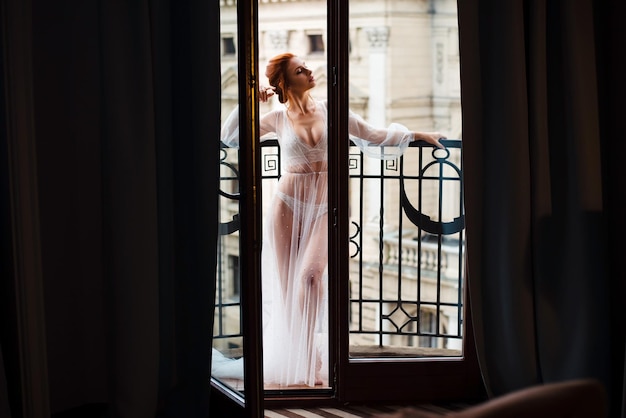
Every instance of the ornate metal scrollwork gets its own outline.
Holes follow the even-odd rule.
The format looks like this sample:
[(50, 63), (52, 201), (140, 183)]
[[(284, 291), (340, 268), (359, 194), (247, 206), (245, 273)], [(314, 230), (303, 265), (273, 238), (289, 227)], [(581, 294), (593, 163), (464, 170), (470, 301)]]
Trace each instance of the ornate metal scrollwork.
[(356, 228), (356, 230), (354, 234), (349, 237), (349, 240), (350, 244), (354, 245), (355, 249), (355, 252), (349, 257), (351, 258), (355, 258), (361, 251), (360, 245), (358, 243), (355, 239), (360, 233), (361, 232), (361, 228), (360, 227), (356, 222), (352, 221), (352, 223)]
[[(220, 150), (220, 165), (226, 168), (232, 172), (232, 175), (225, 177), (221, 176), (220, 183), (221, 185), (222, 180), (239, 181), (240, 175), (239, 171), (235, 165), (227, 161), (228, 153), (226, 146), (222, 146)], [(219, 235), (228, 235), (239, 230), (240, 224), (239, 214), (235, 214), (230, 222), (220, 222), (219, 227)], [(220, 186), (219, 195), (227, 199), (235, 201), (239, 201), (240, 197), (240, 193), (238, 191), (234, 193), (225, 191)]]
[[(443, 235), (450, 235), (462, 231), (465, 226), (465, 215), (463, 214), (450, 222), (433, 221), (430, 216), (426, 215), (414, 207), (410, 201), (406, 193), (404, 176), (400, 177), (400, 196), (402, 208), (409, 219), (414, 224), (424, 231), (432, 234)], [(457, 173), (459, 180), (462, 178), (461, 170), (454, 164), (449, 161), (450, 152), (446, 149), (433, 149), (432, 154), (434, 161), (427, 164), (420, 170), (420, 176), (424, 176), (424, 173), (430, 168), (436, 164), (449, 166)], [(439, 182), (442, 183), (444, 179), (442, 174), (443, 170), (439, 169)]]

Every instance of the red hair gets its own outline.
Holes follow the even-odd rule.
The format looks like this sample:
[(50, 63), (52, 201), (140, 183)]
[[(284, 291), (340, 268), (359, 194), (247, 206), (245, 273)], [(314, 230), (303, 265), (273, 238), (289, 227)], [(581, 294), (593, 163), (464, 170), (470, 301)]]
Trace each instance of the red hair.
[(287, 85), (286, 76), (287, 68), (291, 59), (295, 57), (295, 55), (291, 53), (282, 53), (270, 59), (266, 69), (266, 73), (270, 86), (274, 87), (280, 103), (284, 103), (288, 100), (286, 96)]

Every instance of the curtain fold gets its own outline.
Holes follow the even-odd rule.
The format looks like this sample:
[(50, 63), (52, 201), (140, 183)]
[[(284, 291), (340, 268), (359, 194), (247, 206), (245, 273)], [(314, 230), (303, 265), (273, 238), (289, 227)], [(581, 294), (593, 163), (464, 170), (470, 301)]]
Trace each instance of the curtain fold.
[(35, 76), (35, 97), (42, 236), (51, 409), (54, 415), (90, 405), (105, 405), (110, 417), (208, 417), (210, 369), (218, 227), (217, 200), (219, 177), (219, 97), (207, 94), (220, 89), (219, 46), (219, 3), (196, 0), (159, 0), (125, 3), (100, 0), (52, 2), (33, 0)]
[[(219, 112), (211, 112), (209, 92), (219, 85), (219, 60), (211, 60), (211, 53), (219, 54), (219, 22), (215, 22), (216, 7), (204, 1), (155, 1), (132, 7), (101, 1), (104, 130), (103, 165), (107, 170), (104, 185), (115, 189), (107, 201), (105, 188), (105, 207), (112, 218), (110, 234), (115, 234), (105, 246), (111, 253), (111, 260), (120, 262), (121, 268), (108, 276), (115, 277), (115, 313), (123, 323), (114, 323), (113, 353), (121, 353), (112, 363), (119, 368), (111, 378), (116, 416), (154, 416), (157, 407), (159, 416), (207, 417), (209, 407), (209, 379), (216, 263), (217, 211), (215, 206), (219, 176), (219, 142), (209, 140), (219, 127)], [(124, 403), (132, 398), (132, 405)]]
[[(161, 358), (160, 377), (161, 407), (159, 416), (170, 417), (188, 416), (206, 418), (209, 410), (209, 386), (215, 293), (215, 279), (219, 220), (217, 206), (220, 158), (218, 135), (221, 127), (220, 96), (210, 93), (221, 89), (219, 3), (194, 0), (170, 2), (168, 10), (154, 9), (155, 15), (161, 15), (163, 19), (155, 19), (156, 24), (163, 25), (154, 32), (156, 37), (169, 40), (169, 51), (157, 40), (154, 45), (156, 61), (167, 65), (157, 65), (156, 80), (163, 83), (156, 101), (157, 110), (172, 116), (163, 128), (171, 127), (171, 139), (159, 138), (158, 160), (167, 159), (171, 160), (171, 177), (163, 180), (172, 184), (170, 206), (164, 198), (159, 206), (165, 218), (171, 217), (173, 222), (164, 224), (164, 236), (173, 235), (161, 260), (161, 302), (166, 304), (161, 310), (162, 348), (167, 347), (168, 353)], [(154, 2), (160, 6), (165, 2)]]
[(459, 0), (459, 13), (467, 228), (468, 280), (479, 362), (490, 395), (497, 395), (538, 383), (585, 377), (599, 378), (612, 395), (613, 412), (621, 402), (624, 376), (624, 314), (614, 312), (617, 291), (623, 296), (624, 270), (611, 246), (626, 230), (614, 230), (612, 220), (624, 191), (612, 177), (619, 166), (606, 157), (614, 152), (616, 129), (604, 101), (607, 90), (624, 84), (607, 70), (609, 60), (624, 54), (609, 26), (610, 12), (616, 12), (617, 2), (602, 5), (591, 0), (567, 1), (535, 1)]

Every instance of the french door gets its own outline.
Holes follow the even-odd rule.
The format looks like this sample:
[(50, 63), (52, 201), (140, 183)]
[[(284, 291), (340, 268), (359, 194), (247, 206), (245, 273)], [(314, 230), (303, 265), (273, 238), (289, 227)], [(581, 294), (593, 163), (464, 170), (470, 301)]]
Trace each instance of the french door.
[[(243, 416), (262, 416), (263, 408), (278, 405), (372, 401), (429, 401), (478, 397), (481, 385), (471, 338), (471, 320), (465, 301), (463, 196), (458, 65), (458, 37), (455, 1), (322, 0), (318, 1), (221, 0), (222, 120), (227, 118), (232, 109), (238, 108), (240, 148), (222, 147), (222, 183), (220, 199), (222, 218), (214, 339), (214, 354), (239, 361), (243, 372), (242, 378), (212, 376), (213, 390)], [(265, 64), (272, 55), (291, 51), (304, 58), (319, 84), (311, 94), (328, 102), (328, 281), (324, 341), (324, 383), (314, 387), (277, 387), (263, 383), (263, 302), (261, 257), (264, 213), (280, 171), (280, 150), (273, 141), (259, 141), (258, 126), (259, 116), (277, 105), (258, 104), (257, 89), (264, 81)], [(356, 112), (372, 124), (385, 127), (396, 122), (418, 131), (441, 130), (448, 136), (445, 152), (415, 142), (399, 159), (388, 160), (365, 156), (348, 140), (349, 111)]]

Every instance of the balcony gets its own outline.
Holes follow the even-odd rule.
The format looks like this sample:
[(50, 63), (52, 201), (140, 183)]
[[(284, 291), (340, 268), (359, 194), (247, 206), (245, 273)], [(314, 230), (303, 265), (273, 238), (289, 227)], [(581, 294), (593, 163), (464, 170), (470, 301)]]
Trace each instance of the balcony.
[[(460, 356), (462, 344), (464, 265), (464, 220), (461, 160), (462, 145), (460, 140), (444, 140), (445, 150), (438, 150), (425, 143), (413, 143), (401, 158), (393, 160), (381, 160), (364, 156), (356, 146), (351, 146), (349, 156), (349, 178), (350, 236), (345, 238), (349, 244), (350, 298), (350, 354), (352, 358), (423, 358)], [(237, 150), (223, 147), (221, 181), (221, 227), (214, 337), (214, 346), (228, 356), (237, 357), (241, 351), (241, 332), (239, 294), (239, 254), (238, 177)], [(268, 202), (281, 175), (280, 152), (276, 139), (262, 142), (262, 202)]]

